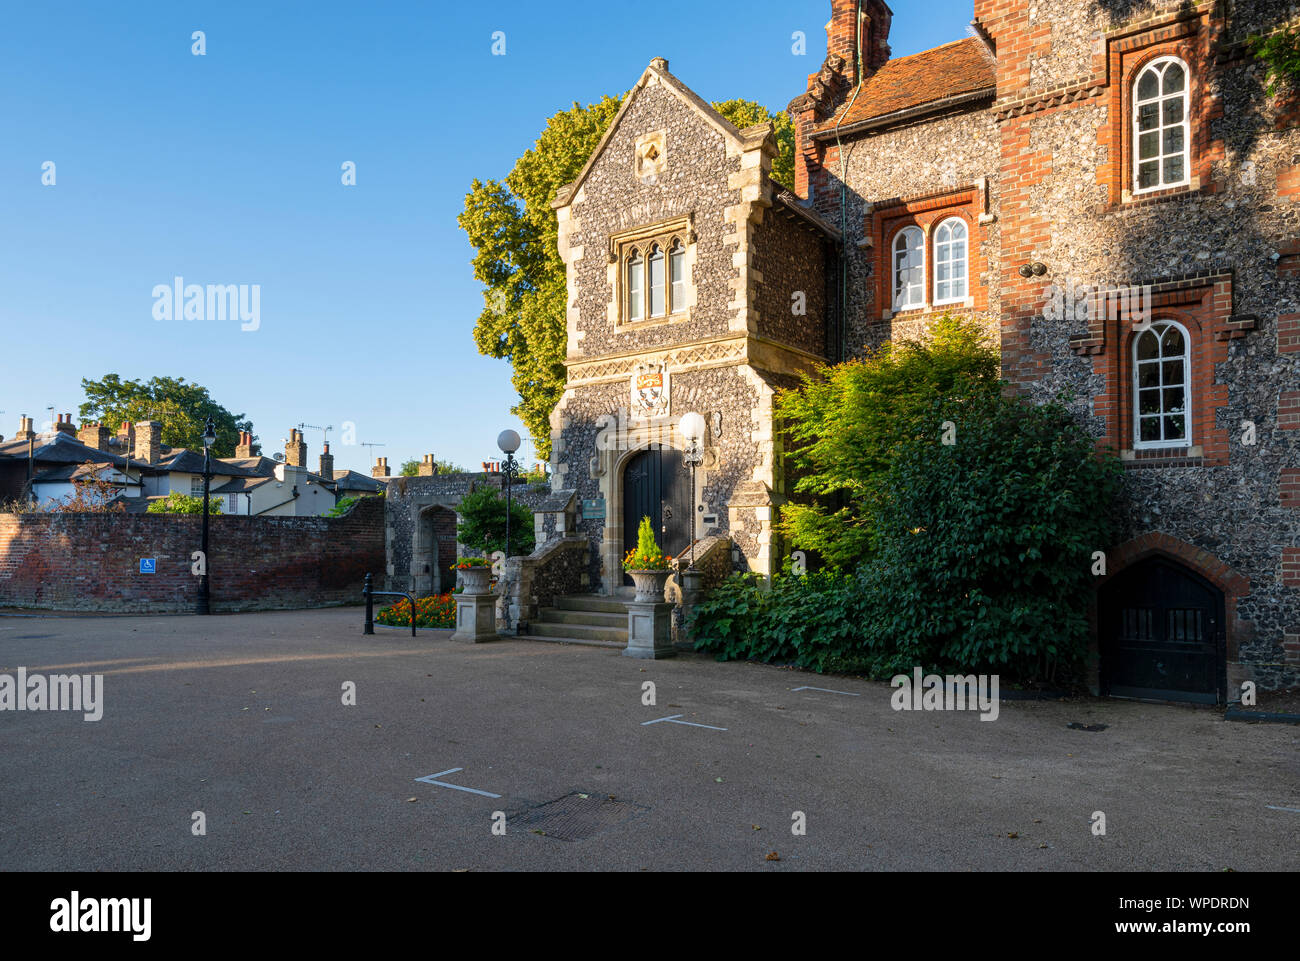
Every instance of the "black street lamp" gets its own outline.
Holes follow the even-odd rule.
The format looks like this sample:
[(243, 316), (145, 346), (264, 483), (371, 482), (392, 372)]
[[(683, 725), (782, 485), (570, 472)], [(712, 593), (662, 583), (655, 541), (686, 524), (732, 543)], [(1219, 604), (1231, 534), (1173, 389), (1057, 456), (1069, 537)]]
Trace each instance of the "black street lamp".
[(209, 530), (209, 502), (211, 474), (211, 448), (217, 437), (212, 419), (208, 417), (202, 437), (204, 450), (202, 522), (201, 553), (202, 564), (198, 587), (198, 598), (196, 606), (196, 613), (202, 615), (210, 615), (208, 574)]
[(511, 490), (513, 481), (518, 478), (520, 471), (519, 466), (513, 455), (519, 449), (521, 441), (519, 436), (514, 430), (505, 430), (499, 434), (497, 441), (499, 449), (506, 455), (506, 460), (501, 469), (506, 484), (507, 502), (506, 525), (505, 533), (506, 537), (506, 557), (510, 557), (510, 528), (511, 506)]
[(697, 530), (696, 523), (697, 506), (696, 501), (696, 468), (703, 464), (703, 453), (702, 442), (706, 428), (705, 420), (699, 413), (691, 412), (683, 416), (680, 425), (680, 430), (687, 444), (686, 448), (683, 452), (683, 461), (691, 470), (691, 517), (692, 521), (690, 534), (691, 548), (689, 570), (694, 570), (694, 550)]

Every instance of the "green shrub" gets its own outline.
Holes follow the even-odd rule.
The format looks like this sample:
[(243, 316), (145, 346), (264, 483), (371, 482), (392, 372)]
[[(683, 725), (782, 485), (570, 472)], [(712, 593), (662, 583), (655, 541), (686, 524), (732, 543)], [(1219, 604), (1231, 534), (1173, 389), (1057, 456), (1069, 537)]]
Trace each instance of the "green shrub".
[[(876, 555), (853, 574), (831, 571), (774, 577), (768, 590), (756, 575), (734, 575), (693, 609), (691, 624), (698, 648), (724, 660), (745, 658), (789, 663), (823, 672), (861, 673), (881, 680), (921, 667), (927, 671), (1001, 674), (1009, 683), (1045, 681), (1063, 685), (1080, 682), (1089, 635), (1087, 608), (1093, 585), (1093, 553), (1113, 543), (1120, 474), (1117, 459), (1097, 451), (1094, 443), (1060, 403), (1038, 406), (1021, 399), (978, 391), (935, 403), (899, 447), (881, 486)], [(953, 444), (943, 444), (945, 423), (951, 422)]]
[[(199, 496), (190, 496), (177, 491), (171, 491), (166, 497), (152, 502), (146, 509), (148, 513), (167, 514), (203, 514), (203, 498)], [(221, 499), (209, 497), (209, 515), (221, 515)]]
[(777, 395), (776, 413), (789, 449), (788, 468), (794, 478), (794, 502), (784, 507), (777, 528), (793, 548), (814, 551), (835, 568), (852, 569), (872, 555), (876, 547), (875, 519), (884, 504), (882, 487), (898, 448), (936, 398), (969, 393), (998, 393), (999, 357), (984, 328), (975, 322), (946, 316), (937, 321), (928, 340), (886, 344), (866, 358), (820, 369), (816, 376), (805, 375), (799, 388)]
[[(505, 551), (506, 501), (503, 495), (492, 486), (478, 485), (463, 498), (458, 508), (461, 522), (458, 526), (458, 539), (465, 547), (484, 551), (488, 556), (497, 551)], [(535, 545), (534, 512), (517, 500), (512, 500), (510, 514), (510, 539), (511, 555), (518, 556), (531, 554)]]
[(712, 592), (693, 609), (691, 623), (696, 649), (714, 654), (718, 660), (751, 659), (766, 662), (788, 663), (815, 670), (874, 670), (881, 656), (861, 650), (866, 597), (858, 576), (828, 571), (803, 574), (781, 573), (768, 585), (756, 574), (735, 574)]
[[(1078, 680), (1088, 643), (1087, 605), (1094, 583), (1093, 554), (1112, 543), (1121, 472), (1116, 457), (1098, 452), (1094, 442), (1059, 402), (1038, 406), (1020, 398), (980, 395), (934, 405), (927, 424), (902, 449), (888, 477), (887, 506), (880, 516), (880, 554), (866, 572), (867, 604), (865, 647), (882, 652), (905, 638), (923, 667), (1006, 673), (1014, 680)], [(942, 443), (944, 422), (956, 427), (952, 445)]]
[(360, 498), (353, 495), (349, 497), (345, 497), (337, 502), (335, 506), (328, 511), (325, 516), (333, 518), (338, 518), (345, 515)]

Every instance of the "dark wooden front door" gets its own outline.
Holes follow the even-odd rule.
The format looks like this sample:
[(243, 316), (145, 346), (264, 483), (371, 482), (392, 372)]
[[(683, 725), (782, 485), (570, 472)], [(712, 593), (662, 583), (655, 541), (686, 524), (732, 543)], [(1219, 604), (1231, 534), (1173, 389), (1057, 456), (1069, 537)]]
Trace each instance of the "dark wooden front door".
[[(691, 496), (689, 471), (684, 469), (680, 452), (669, 449), (643, 451), (633, 456), (626, 466), (623, 477), (623, 537), (625, 554), (636, 547), (638, 528), (643, 517), (650, 517), (660, 548), (675, 558), (689, 546), (691, 527)], [(630, 584), (632, 579), (625, 577), (623, 582)]]
[(1224, 599), (1222, 592), (1191, 571), (1171, 561), (1155, 557), (1137, 564), (1103, 587), (1099, 599), (1100, 686), (1103, 694), (1218, 704), (1225, 696)]

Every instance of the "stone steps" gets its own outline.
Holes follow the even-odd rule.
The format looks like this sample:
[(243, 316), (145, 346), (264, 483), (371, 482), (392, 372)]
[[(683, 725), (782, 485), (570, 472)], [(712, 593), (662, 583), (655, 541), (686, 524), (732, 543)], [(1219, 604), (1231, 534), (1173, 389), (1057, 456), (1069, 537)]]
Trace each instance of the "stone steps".
[(626, 607), (621, 597), (612, 597), (601, 595), (570, 595), (555, 597), (555, 609), (573, 611), (580, 611), (592, 613), (620, 613), (626, 615)]
[(534, 622), (528, 626), (531, 633), (538, 636), (567, 639), (616, 642), (626, 645), (628, 634), (625, 621), (623, 628), (577, 624), (540, 623)]
[(555, 597), (555, 607), (541, 609), (538, 617), (530, 626), (530, 634), (540, 639), (569, 640), (584, 643), (595, 643), (625, 646), (628, 640), (627, 609), (620, 598), (597, 595), (572, 595)]

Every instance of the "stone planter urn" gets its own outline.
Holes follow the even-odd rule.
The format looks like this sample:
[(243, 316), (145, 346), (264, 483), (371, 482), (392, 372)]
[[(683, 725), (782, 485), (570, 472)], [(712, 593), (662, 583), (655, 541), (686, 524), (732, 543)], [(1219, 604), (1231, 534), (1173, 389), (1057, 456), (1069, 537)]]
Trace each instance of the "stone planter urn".
[(671, 638), (671, 615), (673, 605), (664, 601), (665, 585), (672, 572), (668, 570), (635, 570), (626, 572), (634, 579), (636, 594), (633, 600), (626, 602), (628, 613), (628, 644), (623, 653), (627, 656), (644, 659), (658, 659), (674, 656)]
[(636, 593), (634, 599), (636, 603), (663, 603), (666, 583), (672, 572), (668, 570), (634, 570), (627, 573), (633, 578)]
[(459, 581), (463, 590), (455, 597), (457, 608), (456, 629), (450, 640), (475, 644), (498, 639), (496, 616), (496, 596), (490, 587), (491, 567), (458, 568)]
[(487, 595), (491, 593), (490, 583), (492, 571), (489, 566), (458, 569), (458, 581), (463, 594), (473, 596)]

